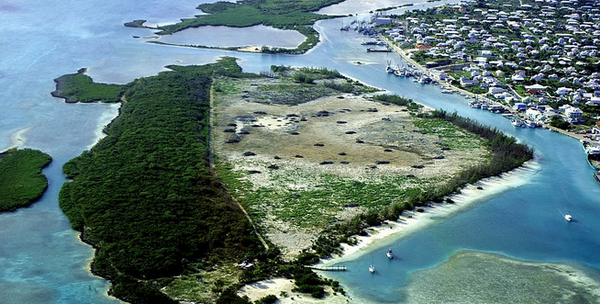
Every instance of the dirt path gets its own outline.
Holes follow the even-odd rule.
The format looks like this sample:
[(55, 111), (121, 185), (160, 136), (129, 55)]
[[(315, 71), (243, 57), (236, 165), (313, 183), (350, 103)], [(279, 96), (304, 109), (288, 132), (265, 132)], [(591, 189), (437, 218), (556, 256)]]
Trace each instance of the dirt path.
[[(213, 175), (216, 176), (214, 168), (214, 148), (212, 144), (213, 138), (212, 134), (213, 131), (212, 125), (214, 120), (214, 113), (212, 109), (214, 108), (214, 91), (211, 85), (210, 94), (210, 105), (209, 128), (209, 134), (211, 134), (209, 137), (209, 160), (210, 170)], [(244, 214), (247, 219), (251, 225), (254, 232), (266, 250), (269, 250), (269, 246), (261, 235), (258, 231), (254, 223), (249, 215), (243, 206), (232, 196), (230, 196), (231, 200), (237, 205)], [(225, 185), (219, 180), (219, 182), (224, 189), (229, 193), (229, 191)]]

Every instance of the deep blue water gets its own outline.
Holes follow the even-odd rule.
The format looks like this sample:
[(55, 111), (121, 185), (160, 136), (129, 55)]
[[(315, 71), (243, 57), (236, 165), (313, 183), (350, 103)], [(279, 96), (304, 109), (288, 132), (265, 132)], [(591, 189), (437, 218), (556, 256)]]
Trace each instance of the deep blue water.
[[(68, 105), (48, 94), (55, 88), (52, 79), (86, 66), (95, 81), (125, 83), (136, 78), (155, 74), (169, 64), (200, 64), (211, 62), (224, 55), (239, 57), (244, 70), (252, 72), (267, 71), (272, 64), (334, 68), (349, 76), (413, 99), (431, 107), (453, 111), (504, 131), (536, 149), (537, 169), (523, 178), (523, 183), (490, 198), (414, 234), (374, 249), (374, 253), (346, 263), (351, 269), (366, 269), (374, 257), (386, 263), (383, 251), (390, 246), (402, 258), (381, 268), (379, 275), (365, 279), (363, 270), (334, 274), (355, 298), (367, 298), (377, 302), (398, 302), (405, 297), (396, 290), (409, 281), (411, 272), (433, 267), (445, 261), (456, 252), (464, 249), (501, 253), (520, 260), (567, 263), (594, 270), (600, 269), (600, 240), (600, 188), (591, 177), (592, 172), (577, 140), (545, 130), (514, 129), (504, 117), (469, 108), (463, 96), (442, 94), (439, 87), (419, 85), (409, 80), (396, 78), (383, 72), (386, 60), (402, 63), (398, 55), (367, 53), (359, 43), (363, 38), (353, 33), (340, 32), (339, 28), (352, 19), (320, 22), (317, 27), (323, 34), (323, 43), (304, 56), (247, 54), (151, 45), (131, 36), (149, 36), (152, 31), (122, 27), (122, 23), (135, 19), (148, 19), (153, 23), (165, 23), (198, 13), (193, 9), (200, 1), (145, 1), (141, 3), (125, 3), (121, 1), (12, 1), (0, 1), (0, 18), (2, 22), (0, 53), (0, 151), (15, 145), (40, 149), (52, 155), (55, 161), (43, 172), (49, 177), (50, 187), (42, 199), (30, 207), (12, 213), (0, 214), (0, 289), (1, 303), (110, 303), (115, 301), (104, 296), (108, 283), (90, 274), (87, 265), (94, 251), (78, 240), (58, 206), (58, 192), (64, 180), (60, 170), (63, 164), (95, 143), (100, 128), (116, 113), (116, 107), (107, 105)], [(566, 223), (561, 212), (568, 212), (574, 216), (575, 222)]]

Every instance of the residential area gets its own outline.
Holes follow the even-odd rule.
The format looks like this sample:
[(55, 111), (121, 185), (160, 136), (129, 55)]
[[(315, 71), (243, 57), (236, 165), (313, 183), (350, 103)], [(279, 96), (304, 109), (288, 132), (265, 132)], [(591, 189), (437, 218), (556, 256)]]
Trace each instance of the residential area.
[[(600, 0), (567, 0), (503, 1), (493, 0), (464, 2), (423, 10), (410, 11), (402, 15), (374, 16), (374, 22), (392, 47), (401, 49), (401, 53), (422, 67), (426, 68), (428, 74), (443, 85), (450, 85), (477, 98), (471, 105), (485, 108), (502, 105), (493, 111), (502, 112), (508, 110), (516, 116), (512, 123), (518, 126), (552, 126), (581, 133), (600, 133), (600, 82)], [(599, 139), (600, 135), (589, 135), (590, 139)]]

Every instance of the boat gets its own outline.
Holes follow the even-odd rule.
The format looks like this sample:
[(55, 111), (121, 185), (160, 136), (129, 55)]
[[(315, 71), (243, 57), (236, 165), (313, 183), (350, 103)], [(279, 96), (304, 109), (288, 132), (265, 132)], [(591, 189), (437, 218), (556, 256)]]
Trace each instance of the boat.
[(570, 214), (566, 214), (568, 215), (565, 215), (565, 220), (569, 222), (573, 221), (572, 220), (572, 216)]
[(597, 147), (593, 145), (589, 142), (584, 140), (580, 140), (581, 144), (582, 143), (584, 151), (585, 151), (588, 156), (596, 156), (600, 155), (600, 147)]
[(372, 265), (370, 265), (369, 268), (369, 272), (374, 273), (375, 273), (375, 267)]
[(593, 176), (597, 183), (600, 184), (600, 173), (594, 173)]
[(367, 48), (367, 52), (390, 52), (393, 51), (389, 48), (380, 49), (378, 48)]
[(386, 252), (386, 256), (390, 259), (393, 259), (394, 257), (394, 255), (392, 250), (391, 248)]
[(361, 42), (361, 45), (379, 45), (379, 42), (375, 40), (369, 40)]
[(454, 92), (453, 90), (449, 89), (445, 89), (441, 91), (441, 93), (446, 94), (453, 94)]
[(524, 123), (525, 126), (530, 128), (534, 128), (538, 127), (537, 123), (529, 120), (526, 120)]
[(524, 123), (520, 120), (516, 119), (512, 119), (514, 120), (511, 120), (511, 124), (516, 127), (524, 127)]
[(431, 83), (431, 79), (430, 77), (426, 75), (422, 75), (419, 79), (418, 82), (421, 84), (427, 84)]
[(385, 71), (386, 69), (386, 73), (390, 73), (390, 74), (395, 72), (394, 68), (388, 63), (388, 66), (387, 64)]

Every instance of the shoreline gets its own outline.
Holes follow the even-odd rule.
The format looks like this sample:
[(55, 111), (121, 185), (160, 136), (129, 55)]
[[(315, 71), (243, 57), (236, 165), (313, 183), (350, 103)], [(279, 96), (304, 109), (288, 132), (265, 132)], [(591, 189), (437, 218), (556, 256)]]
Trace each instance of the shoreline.
[[(423, 208), (425, 212), (405, 211), (397, 221), (387, 221), (381, 225), (368, 228), (368, 236), (355, 236), (358, 244), (352, 245), (344, 243), (340, 246), (343, 252), (328, 259), (323, 259), (315, 266), (330, 266), (357, 259), (371, 252), (392, 242), (400, 240), (456, 214), (462, 212), (491, 197), (496, 196), (501, 193), (520, 186), (524, 179), (529, 179), (541, 169), (541, 165), (535, 160), (531, 160), (516, 169), (503, 173), (499, 176), (485, 178), (462, 188), (460, 193), (446, 196), (454, 200), (454, 204), (442, 203), (431, 203)], [(253, 301), (269, 294), (274, 294), (279, 297), (282, 291), (290, 296), (279, 299), (280, 303), (344, 303), (351, 302), (352, 298), (348, 295), (334, 295), (328, 292), (323, 299), (314, 299), (305, 294), (291, 293), (294, 283), (288, 283), (290, 279), (280, 278), (275, 278), (261, 281), (244, 286), (238, 290), (238, 294), (248, 296)], [(325, 271), (316, 271), (320, 276), (330, 279)], [(298, 294), (306, 297), (297, 297)]]
[[(426, 74), (430, 75), (433, 73), (429, 70), (432, 70), (421, 65), (412, 59), (408, 56), (406, 51), (402, 49), (393, 43), (388, 39), (379, 34), (378, 38), (385, 42), (394, 52), (401, 56), (403, 60), (407, 61), (408, 63), (413, 65), (417, 69)], [(465, 95), (471, 98), (476, 98), (480, 100), (487, 100), (491, 102), (487, 97), (481, 96), (483, 94), (476, 94), (457, 87), (451, 84), (446, 81), (439, 80), (439, 86), (445, 89), (451, 90), (460, 94)], [(542, 127), (551, 131), (560, 133), (578, 140), (582, 140), (586, 134), (579, 134), (558, 128), (546, 124)], [(518, 114), (518, 112), (515, 112), (511, 109), (507, 109), (512, 115)]]
[(528, 179), (542, 168), (538, 161), (528, 161), (520, 167), (500, 175), (483, 179), (462, 188), (460, 193), (447, 196), (453, 200), (454, 204), (442, 203), (431, 203), (423, 208), (425, 212), (405, 211), (398, 220), (392, 222), (388, 221), (381, 225), (371, 228), (367, 236), (357, 236), (357, 244), (352, 246), (345, 243), (341, 246), (343, 250), (342, 254), (322, 261), (319, 265), (330, 266), (358, 258), (370, 252), (373, 247), (382, 246), (393, 240), (399, 240), (411, 234), (436, 223), (440, 219), (445, 219), (476, 205), (486, 199), (518, 186), (522, 184), (523, 179)]

